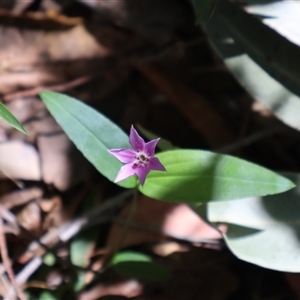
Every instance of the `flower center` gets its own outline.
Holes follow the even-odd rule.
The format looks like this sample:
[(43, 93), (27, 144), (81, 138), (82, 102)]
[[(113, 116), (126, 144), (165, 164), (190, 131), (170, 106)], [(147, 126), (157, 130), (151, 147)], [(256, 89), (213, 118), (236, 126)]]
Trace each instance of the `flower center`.
[(149, 163), (149, 159), (148, 155), (141, 151), (139, 152), (137, 152), (133, 166), (134, 168), (139, 167), (141, 167), (147, 165)]

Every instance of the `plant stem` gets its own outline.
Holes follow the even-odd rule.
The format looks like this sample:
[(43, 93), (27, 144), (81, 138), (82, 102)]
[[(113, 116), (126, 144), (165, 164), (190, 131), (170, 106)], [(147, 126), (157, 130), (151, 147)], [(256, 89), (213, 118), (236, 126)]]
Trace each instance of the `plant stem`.
[(132, 221), (133, 216), (136, 211), (137, 206), (138, 194), (138, 188), (135, 188), (134, 191), (132, 202), (128, 216), (125, 222), (123, 234), (121, 238), (118, 246), (116, 250), (117, 253), (118, 251), (118, 250), (122, 248), (124, 241), (128, 232), (130, 222)]

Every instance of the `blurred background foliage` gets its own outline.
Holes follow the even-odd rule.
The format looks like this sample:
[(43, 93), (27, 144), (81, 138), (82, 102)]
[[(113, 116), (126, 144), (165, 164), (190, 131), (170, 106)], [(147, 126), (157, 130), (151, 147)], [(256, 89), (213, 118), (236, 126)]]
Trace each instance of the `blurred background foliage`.
[[(130, 211), (130, 194), (112, 184), (97, 172), (75, 147), (49, 113), (38, 96), (45, 89), (68, 94), (87, 103), (107, 116), (128, 132), (131, 124), (137, 124), (181, 148), (206, 149), (240, 157), (277, 171), (293, 172), (291, 178), (297, 183), (300, 169), (299, 97), (300, 45), (300, 1), (272, 1), (128, 0), (116, 1), (60, 0), (1, 0), (0, 5), (0, 97), (6, 106), (21, 123), (28, 135), (24, 135), (4, 122), (0, 122), (0, 245), (2, 257), (0, 272), (0, 295), (9, 299), (126, 299), (132, 297), (136, 299), (296, 299), (300, 297), (298, 252), (299, 246), (298, 211), (299, 203), (298, 190), (272, 198), (254, 198), (232, 203), (194, 207), (201, 218), (188, 206), (154, 201), (144, 196), (139, 197), (137, 209), (124, 239), (124, 224)], [(124, 268), (128, 271), (141, 272), (139, 261), (147, 267), (151, 278), (139, 278), (108, 263), (116, 250), (123, 250), (114, 261), (122, 267), (122, 260), (132, 260), (133, 264)], [(253, 264), (237, 259), (227, 248), (240, 258)], [(205, 220), (215, 223), (213, 228)], [(282, 271), (273, 271), (260, 266)]]

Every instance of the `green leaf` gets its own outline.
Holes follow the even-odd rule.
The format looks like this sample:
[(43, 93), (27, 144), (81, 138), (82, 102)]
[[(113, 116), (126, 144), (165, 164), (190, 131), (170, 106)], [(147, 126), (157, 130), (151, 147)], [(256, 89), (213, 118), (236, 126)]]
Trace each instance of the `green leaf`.
[[(247, 6), (247, 11), (237, 4), (226, 1), (220, 1), (210, 21), (205, 28), (212, 41), (223, 57), (225, 63), (239, 82), (252, 97), (261, 102), (268, 108), (281, 120), (288, 125), (298, 130), (300, 129), (299, 113), (300, 109), (300, 48), (289, 39), (279, 34), (282, 32), (292, 32), (290, 27), (293, 27), (293, 36), (297, 33), (296, 18), (290, 22), (283, 22), (282, 14), (288, 19), (292, 11), (295, 12), (295, 3), (282, 2), (274, 4), (266, 4), (260, 3), (252, 8)], [(266, 15), (269, 17), (265, 19), (247, 13), (251, 11), (261, 16)], [(284, 29), (287, 23), (289, 23), (288, 29)], [(278, 16), (278, 11), (282, 12)], [(277, 31), (273, 29), (277, 27)], [(297, 40), (299, 45), (299, 37)]]
[(281, 120), (286, 124), (296, 129), (300, 130), (300, 121), (299, 117), (300, 107), (300, 97), (294, 94), (273, 78), (266, 72), (247, 55), (241, 55), (226, 59), (226, 64), (231, 70), (235, 76), (243, 86), (253, 97), (261, 102), (277, 116)]
[(78, 292), (82, 290), (86, 284), (85, 280), (86, 278), (86, 272), (82, 271), (78, 271), (77, 273), (77, 277), (75, 283), (74, 281), (73, 288), (74, 292)]
[(60, 299), (59, 296), (56, 295), (55, 292), (53, 292), (49, 290), (44, 290), (39, 296), (39, 300), (58, 300)]
[(27, 135), (27, 133), (25, 129), (24, 129), (22, 125), (14, 116), (7, 108), (4, 104), (0, 102), (0, 118), (1, 118), (13, 127), (23, 133)]
[(52, 267), (56, 262), (56, 258), (54, 254), (50, 252), (46, 253), (43, 257), (43, 260), (44, 264), (45, 264), (50, 267)]
[[(122, 165), (119, 161), (108, 152), (108, 149), (119, 148), (131, 148), (128, 140), (128, 136), (115, 124), (103, 115), (87, 105), (78, 100), (63, 94), (47, 91), (43, 91), (40, 96), (48, 109), (56, 120), (76, 146), (95, 167), (101, 173), (111, 181), (114, 181), (118, 172)], [(131, 177), (117, 184), (126, 188), (132, 188), (136, 186), (136, 177)]]
[(223, 25), (223, 27), (234, 40), (235, 43), (231, 43), (232, 45), (237, 44), (241, 50), (245, 52), (270, 74), (279, 81), (283, 83), (288, 89), (300, 95), (300, 82), (299, 78), (300, 72), (300, 59), (299, 55), (300, 51), (298, 46), (291, 42), (276, 31), (265, 24), (256, 16), (250, 14), (238, 4), (223, 0), (216, 6), (216, 16)]
[(151, 257), (142, 253), (130, 251), (126, 251), (122, 252), (119, 252), (112, 257), (111, 265), (115, 271), (122, 275), (126, 277), (130, 277), (147, 280), (164, 280), (169, 278), (169, 273), (167, 269), (161, 265), (153, 261)]
[[(299, 216), (300, 208), (300, 175), (288, 175), (294, 181), (298, 183), (297, 188), (285, 193), (266, 197), (257, 197), (233, 201), (209, 203), (206, 206), (206, 217), (210, 222), (217, 223), (228, 224), (228, 228), (224, 237), (227, 244), (231, 251), (239, 258), (246, 261), (263, 267), (280, 271), (291, 272), (300, 272), (300, 220)], [(203, 208), (192, 206), (201, 216)]]
[(237, 199), (253, 196), (267, 195), (280, 193), (290, 189), (295, 186), (291, 181), (273, 172), (254, 164), (235, 157), (205, 151), (195, 150), (175, 150), (159, 153), (157, 156), (165, 167), (168, 172), (151, 171), (147, 178), (144, 186), (138, 187), (142, 193), (150, 197), (160, 200), (172, 202), (182, 202), (191, 203)]
[(94, 227), (84, 231), (76, 235), (72, 240), (70, 247), (70, 258), (73, 265), (85, 268), (89, 265), (90, 260), (90, 256), (95, 247), (96, 241), (96, 237), (97, 239), (99, 229)]

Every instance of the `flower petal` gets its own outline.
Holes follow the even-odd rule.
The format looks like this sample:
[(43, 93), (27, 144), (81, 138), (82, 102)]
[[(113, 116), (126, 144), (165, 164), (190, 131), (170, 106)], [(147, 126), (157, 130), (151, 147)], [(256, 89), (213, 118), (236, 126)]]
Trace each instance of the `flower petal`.
[(155, 157), (151, 157), (153, 158), (150, 158), (149, 165), (150, 170), (166, 171), (165, 167), (162, 164), (159, 160), (159, 159)]
[(127, 164), (123, 166), (122, 166), (117, 175), (114, 182), (115, 182), (115, 183), (125, 179), (135, 174), (135, 170), (133, 169), (131, 164)]
[(160, 139), (161, 138), (157, 138), (157, 139), (152, 140), (146, 143), (145, 143), (144, 147), (144, 151), (147, 155), (151, 157), (154, 156), (155, 152), (155, 148)]
[(111, 154), (117, 158), (117, 159), (123, 163), (129, 163), (134, 161), (136, 156), (136, 152), (134, 150), (125, 148), (122, 148), (118, 149), (112, 149), (108, 150), (110, 154)]
[(132, 124), (130, 132), (129, 141), (133, 148), (137, 151), (142, 151), (144, 148), (145, 143), (142, 137), (139, 136), (139, 135), (133, 126)]
[(150, 171), (150, 169), (148, 165), (142, 167), (138, 167), (134, 169), (135, 173), (137, 176), (139, 180), (141, 185), (144, 185), (144, 183), (148, 174)]

